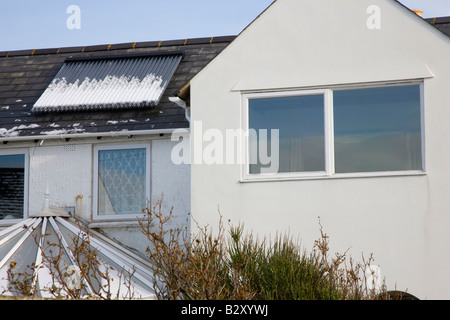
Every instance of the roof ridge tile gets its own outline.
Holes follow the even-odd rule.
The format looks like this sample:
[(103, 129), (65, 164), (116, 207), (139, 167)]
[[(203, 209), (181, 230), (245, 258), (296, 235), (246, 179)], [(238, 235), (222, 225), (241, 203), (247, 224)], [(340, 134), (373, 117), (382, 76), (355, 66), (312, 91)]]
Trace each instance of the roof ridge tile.
[(212, 44), (224, 42), (232, 42), (237, 36), (219, 36), (217, 37), (207, 37), (197, 38), (179, 39), (171, 40), (149, 41), (134, 42), (110, 44), (93, 45), (68, 47), (54, 48), (30, 49), (5, 51), (0, 51), (0, 58), (5, 57), (27, 56), (44, 55), (54, 54), (73, 53), (78, 53), (100, 51), (107, 51), (129, 49), (156, 47), (179, 46), (202, 44)]

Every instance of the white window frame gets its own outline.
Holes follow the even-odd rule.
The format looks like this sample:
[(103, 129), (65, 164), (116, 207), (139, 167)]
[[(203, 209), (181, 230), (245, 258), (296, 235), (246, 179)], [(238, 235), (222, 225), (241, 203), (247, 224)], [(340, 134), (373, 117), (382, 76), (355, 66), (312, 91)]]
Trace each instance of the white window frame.
[(18, 221), (24, 220), (28, 218), (28, 208), (29, 186), (29, 150), (21, 148), (22, 149), (14, 149), (0, 150), (0, 156), (9, 155), (24, 155), (24, 192), (23, 213), (23, 217), (15, 219), (8, 219), (0, 220), (0, 226), (9, 225)]
[(144, 214), (139, 214), (133, 215), (129, 214), (105, 215), (99, 215), (98, 212), (98, 157), (99, 151), (106, 150), (114, 150), (137, 149), (146, 149), (146, 203), (149, 204), (151, 192), (150, 188), (151, 184), (150, 183), (151, 176), (150, 171), (150, 144), (115, 144), (113, 145), (102, 145), (94, 146), (93, 165), (93, 210), (93, 220), (101, 221), (122, 220), (136, 220), (144, 217)]
[[(425, 145), (424, 94), (424, 82), (421, 80), (413, 80), (411, 81), (404, 81), (347, 85), (342, 85), (330, 86), (326, 88), (308, 89), (303, 90), (299, 88), (295, 89), (277, 90), (253, 91), (241, 92), (241, 123), (243, 132), (248, 132), (249, 128), (249, 102), (251, 99), (309, 95), (313, 95), (324, 94), (324, 109), (325, 171), (317, 172), (273, 173), (249, 174), (249, 152), (248, 135), (243, 134), (241, 138), (242, 151), (241, 182), (268, 181), (293, 180), (316, 179), (350, 178), (392, 176), (421, 175), (426, 174), (425, 151)], [(334, 145), (334, 123), (333, 100), (333, 92), (339, 90), (372, 88), (392, 86), (406, 86), (409, 85), (420, 85), (420, 90), (421, 142), (422, 170), (383, 171), (371, 172), (335, 173)]]

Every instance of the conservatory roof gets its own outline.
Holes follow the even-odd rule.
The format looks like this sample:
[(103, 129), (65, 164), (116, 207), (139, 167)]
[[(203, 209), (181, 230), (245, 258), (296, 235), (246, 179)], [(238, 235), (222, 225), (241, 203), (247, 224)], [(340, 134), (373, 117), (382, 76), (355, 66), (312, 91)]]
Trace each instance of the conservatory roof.
[[(55, 297), (55, 286), (61, 289), (60, 295), (66, 293), (70, 290), (78, 289), (81, 297), (98, 296), (100, 292), (104, 297), (109, 293), (100, 291), (107, 285), (111, 294), (109, 298), (128, 299), (154, 299), (155, 295), (152, 289), (152, 279), (151, 266), (146, 260), (115, 243), (100, 234), (92, 233), (87, 236), (80, 226), (70, 219), (61, 215), (55, 209), (54, 214), (43, 214), (33, 217), (0, 231), (0, 294), (13, 296), (22, 295), (15, 286), (11, 285), (8, 276), (10, 269), (15, 274), (24, 274), (33, 280), (31, 287), (36, 296), (47, 298)], [(80, 243), (79, 239), (84, 239), (92, 250), (88, 252), (97, 252), (100, 263), (97, 270), (103, 273), (108, 272), (108, 277), (90, 274), (88, 278), (80, 278), (80, 257), (77, 253), (79, 248), (75, 243)], [(57, 275), (55, 267), (63, 271), (63, 276), (55, 279), (52, 275)], [(48, 262), (55, 257), (59, 257), (56, 264)]]

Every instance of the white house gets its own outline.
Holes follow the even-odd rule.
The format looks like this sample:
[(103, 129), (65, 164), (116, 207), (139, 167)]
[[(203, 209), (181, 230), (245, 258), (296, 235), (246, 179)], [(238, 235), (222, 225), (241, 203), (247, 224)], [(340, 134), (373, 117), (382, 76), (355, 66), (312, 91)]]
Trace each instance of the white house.
[[(396, 1), (390, 0), (277, 0), (264, 12), (190, 82), (192, 163), (191, 170), (191, 218), (215, 226), (221, 213), (223, 220), (234, 224), (243, 223), (247, 230), (262, 236), (288, 231), (310, 249), (319, 235), (319, 221), (329, 235), (333, 253), (347, 251), (355, 260), (372, 253), (389, 288), (407, 292), (421, 299), (450, 299), (450, 239), (449, 235), (450, 151), (447, 147), (450, 136), (448, 121), (450, 117), (450, 37)], [(259, 144), (267, 138), (261, 134), (255, 138), (245, 133), (247, 129), (279, 129), (279, 156), (277, 166), (271, 169), (269, 159), (254, 159), (254, 150), (266, 151)], [(226, 132), (238, 133), (232, 154), (215, 155), (211, 130), (220, 131), (225, 143), (233, 144)]]

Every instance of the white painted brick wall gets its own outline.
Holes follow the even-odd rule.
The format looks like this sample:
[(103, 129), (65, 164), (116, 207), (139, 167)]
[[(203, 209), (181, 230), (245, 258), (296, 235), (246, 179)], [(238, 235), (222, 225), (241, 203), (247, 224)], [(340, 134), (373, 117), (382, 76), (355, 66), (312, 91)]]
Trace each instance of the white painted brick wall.
[(190, 213), (190, 165), (176, 165), (172, 163), (171, 156), (172, 148), (178, 143), (166, 139), (164, 140), (155, 140), (152, 142), (151, 157), (151, 191), (152, 201), (160, 200), (163, 193), (163, 203), (168, 211), (173, 206), (173, 212), (177, 223), (185, 223), (188, 217), (187, 214)]
[(50, 194), (50, 204), (56, 206), (64, 207), (71, 206), (75, 207), (77, 195), (83, 195), (82, 208), (83, 218), (90, 218), (91, 203), (92, 148), (90, 144), (76, 145), (68, 145), (63, 146), (33, 147), (29, 149), (30, 159), (29, 196), (29, 214), (31, 215), (42, 210), (44, 199), (44, 193), (48, 183)]

